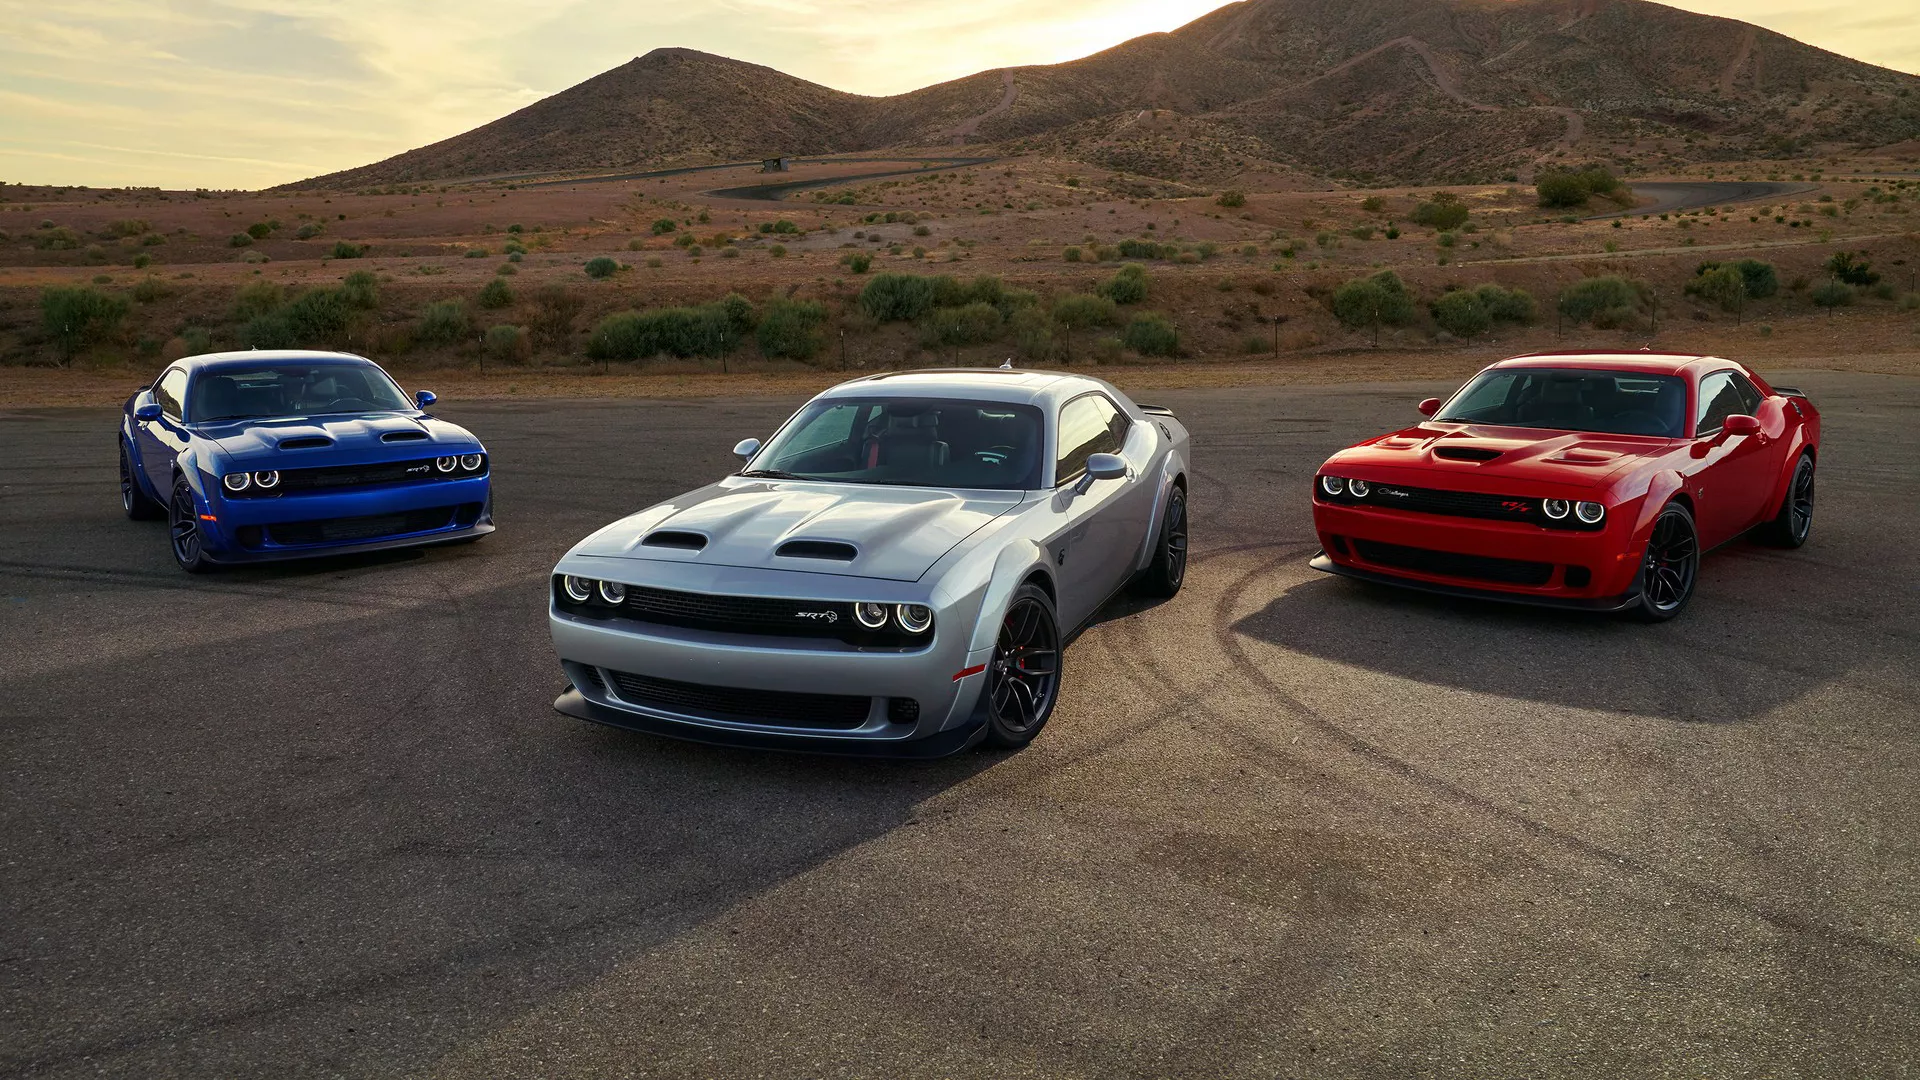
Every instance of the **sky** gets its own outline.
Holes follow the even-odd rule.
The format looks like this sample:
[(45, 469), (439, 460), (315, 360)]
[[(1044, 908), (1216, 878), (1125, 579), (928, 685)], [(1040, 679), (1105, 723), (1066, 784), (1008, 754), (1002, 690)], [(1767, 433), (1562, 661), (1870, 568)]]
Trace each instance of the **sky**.
[[(897, 93), (987, 69), (1072, 60), (1145, 33), (1173, 29), (1222, 5), (1219, 0), (527, 0), (0, 0), (0, 182), (184, 188), (258, 188), (364, 164), (471, 129), (659, 46), (684, 46), (765, 65), (842, 90), (866, 94)], [(1848, 56), (1920, 75), (1920, 21), (1912, 0), (1859, 0), (1832, 6), (1813, 0), (1684, 0), (1674, 6), (1746, 20)]]

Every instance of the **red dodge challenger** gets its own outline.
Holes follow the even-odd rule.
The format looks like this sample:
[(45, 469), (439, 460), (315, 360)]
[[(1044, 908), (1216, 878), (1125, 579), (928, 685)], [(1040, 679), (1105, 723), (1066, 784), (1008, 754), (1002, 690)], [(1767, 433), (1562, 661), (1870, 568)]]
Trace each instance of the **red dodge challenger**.
[(1694, 591), (1700, 554), (1759, 526), (1769, 542), (1798, 548), (1810, 534), (1820, 415), (1799, 390), (1772, 386), (1741, 364), (1708, 355), (1628, 354), (1534, 354), (1506, 360), (1484, 369), (1448, 400), (1428, 399), (1419, 405), (1429, 421), (1352, 446), (1328, 459), (1314, 480), (1314, 522), (1322, 550), (1311, 565), (1331, 573), (1430, 591), (1569, 608), (1626, 612), (1650, 621), (1670, 620), (1684, 608)]

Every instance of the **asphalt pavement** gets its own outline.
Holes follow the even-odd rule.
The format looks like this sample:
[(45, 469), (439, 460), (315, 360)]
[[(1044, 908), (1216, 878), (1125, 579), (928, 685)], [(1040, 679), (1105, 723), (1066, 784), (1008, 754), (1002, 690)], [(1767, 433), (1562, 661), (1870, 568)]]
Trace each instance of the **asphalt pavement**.
[(1691, 609), (1666, 626), (1428, 598), (1314, 573), (1306, 490), (1324, 454), (1409, 419), (1435, 385), (1244, 388), (1157, 393), (1195, 432), (1194, 561), (1186, 592), (1167, 604), (1119, 603), (1067, 653), (1063, 702), (1035, 746), (911, 765), (716, 750), (594, 727), (551, 711), (562, 682), (545, 633), (545, 575), (566, 546), (610, 519), (723, 473), (735, 440), (765, 435), (798, 401), (443, 404), (495, 457), (499, 532), (473, 546), (186, 577), (170, 564), (163, 525), (124, 521), (117, 506), (110, 411), (0, 410), (0, 1075), (29, 1077), (1597, 1077), (1920, 1077), (1920, 382), (1869, 375), (1768, 372), (1809, 391), (1827, 416), (1814, 537), (1797, 553), (1737, 543), (1709, 557)]
[(1611, 218), (1674, 212), (1716, 206), (1740, 204), (1772, 199), (1786, 199), (1819, 190), (1820, 184), (1758, 181), (1668, 181), (1664, 182), (1634, 182), (1631, 187), (1634, 196), (1652, 201), (1630, 207), (1588, 216), (1585, 220), (1603, 220)]

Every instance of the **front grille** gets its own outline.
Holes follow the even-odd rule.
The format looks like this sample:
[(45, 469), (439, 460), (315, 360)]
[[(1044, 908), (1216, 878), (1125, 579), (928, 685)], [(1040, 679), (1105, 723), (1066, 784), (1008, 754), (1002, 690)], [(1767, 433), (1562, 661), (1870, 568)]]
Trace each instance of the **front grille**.
[(1315, 479), (1315, 497), (1322, 502), (1447, 516), (1529, 523), (1548, 528), (1592, 531), (1602, 527), (1581, 522), (1571, 514), (1557, 521), (1546, 517), (1542, 510), (1542, 499), (1375, 483), (1366, 497), (1356, 497), (1348, 493), (1330, 497)]
[(720, 720), (752, 722), (780, 726), (848, 730), (865, 724), (871, 709), (871, 699), (867, 697), (735, 689), (674, 681), (619, 671), (607, 671), (619, 697), (628, 703), (683, 715)]
[(1356, 538), (1351, 542), (1359, 557), (1370, 563), (1441, 576), (1532, 586), (1544, 586), (1551, 580), (1555, 564), (1462, 554), (1389, 544)]
[(484, 458), (478, 471), (470, 472), (457, 467), (449, 473), (437, 470), (434, 457), (407, 460), (343, 466), (329, 466), (280, 470), (280, 484), (270, 489), (250, 488), (240, 493), (224, 492), (229, 498), (267, 498), (289, 493), (361, 488), (382, 485), (466, 479), (486, 474), (488, 464)]
[(554, 578), (554, 601), (564, 611), (587, 618), (628, 620), (655, 625), (752, 636), (839, 640), (852, 645), (902, 649), (925, 648), (933, 634), (909, 635), (890, 622), (878, 631), (863, 629), (855, 619), (852, 602), (817, 601), (704, 594), (629, 585), (623, 603), (610, 607), (595, 597), (584, 604), (572, 601), (566, 594), (560, 577)]
[(437, 507), (392, 514), (273, 524), (267, 527), (268, 535), (275, 544), (290, 546), (369, 540), (429, 531), (446, 527), (452, 518), (454, 507)]

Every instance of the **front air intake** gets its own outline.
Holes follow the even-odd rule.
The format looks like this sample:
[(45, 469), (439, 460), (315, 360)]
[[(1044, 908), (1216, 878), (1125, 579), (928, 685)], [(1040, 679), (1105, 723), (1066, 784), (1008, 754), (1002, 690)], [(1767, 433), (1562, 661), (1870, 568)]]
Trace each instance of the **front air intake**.
[(1438, 457), (1453, 460), (1481, 462), (1494, 460), (1502, 456), (1504, 451), (1475, 447), (1455, 447), (1443, 446), (1435, 449), (1434, 454)]
[(330, 438), (317, 436), (286, 438), (277, 444), (279, 450), (292, 450), (327, 447), (334, 443)]
[(396, 431), (386, 433), (381, 436), (381, 442), (386, 443), (395, 443), (421, 441), (428, 439), (428, 433), (420, 431)]
[(783, 557), (827, 560), (834, 561), (852, 561), (857, 555), (857, 550), (850, 544), (842, 542), (806, 540), (795, 540), (783, 544), (776, 550), (776, 554)]
[(704, 535), (688, 531), (662, 530), (649, 535), (641, 542), (643, 546), (695, 551), (703, 550), (708, 541)]

